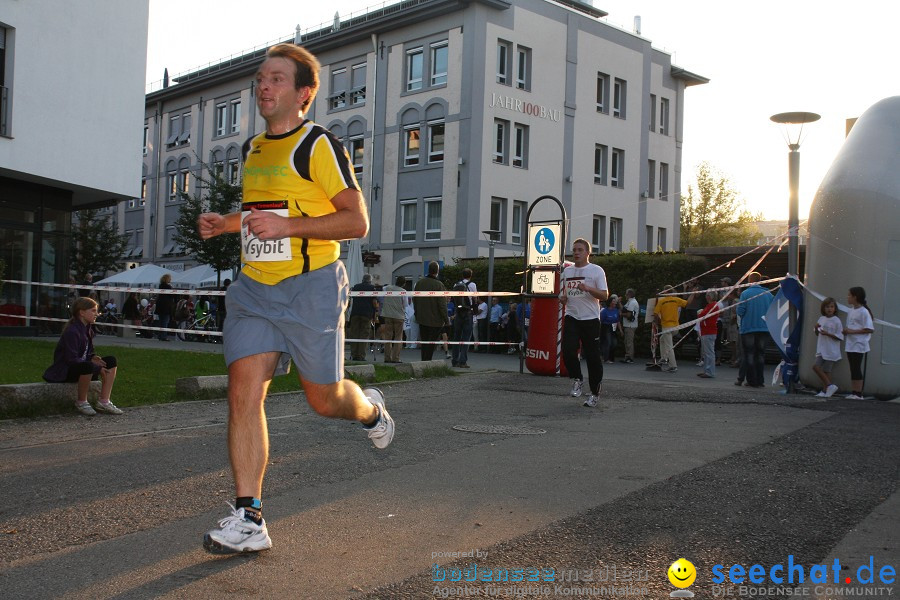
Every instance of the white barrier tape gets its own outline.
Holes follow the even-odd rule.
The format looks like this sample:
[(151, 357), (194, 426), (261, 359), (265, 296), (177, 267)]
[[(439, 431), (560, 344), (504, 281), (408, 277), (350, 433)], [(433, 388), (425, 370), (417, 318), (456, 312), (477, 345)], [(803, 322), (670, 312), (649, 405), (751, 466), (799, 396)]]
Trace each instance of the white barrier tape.
[[(164, 328), (151, 326), (105, 322), (94, 323), (101, 327), (109, 327), (151, 331), (163, 331), (171, 333), (187, 333), (197, 335), (203, 335), (222, 336), (222, 332), (214, 330), (209, 330), (169, 328)], [(71, 319), (17, 315), (0, 313), (0, 317), (11, 317), (23, 321), (30, 320), (68, 323)]]
[(730, 305), (724, 309), (713, 310), (708, 314), (690, 321), (682, 323), (675, 327), (667, 328), (660, 331), (660, 334), (678, 331), (690, 327), (691, 328), (702, 320), (713, 318), (717, 319), (719, 315), (735, 310), (738, 305), (747, 302), (765, 294), (770, 294), (781, 287), (777, 286), (772, 290), (768, 290), (742, 301), (737, 301)]
[[(798, 281), (798, 283), (809, 293), (820, 301), (824, 300), (826, 296), (811, 289), (802, 282)], [(873, 323), (892, 328), (900, 329), (900, 325), (879, 319), (873, 317)], [(852, 308), (835, 301), (838, 308), (841, 312), (848, 313)]]
[[(47, 283), (16, 280), (0, 280), (5, 283), (43, 287), (52, 287), (82, 290), (86, 289), (110, 292), (133, 292), (145, 294), (153, 294), (211, 296), (224, 296), (226, 291), (210, 290), (186, 289), (177, 288), (169, 289), (138, 287), (88, 285)], [(376, 297), (399, 296), (422, 297), (444, 297), (467, 296), (474, 297), (485, 296), (498, 297), (521, 296), (521, 292), (474, 292), (452, 291), (378, 291), (354, 291), (350, 290), (349, 297)]]
[(444, 341), (440, 340), (436, 341), (408, 340), (403, 341), (367, 339), (345, 339), (344, 343), (365, 343), (382, 345), (395, 344), (440, 345), (446, 344), (449, 345), (494, 346), (518, 346), (520, 342), (492, 342), (460, 341)]
[(753, 283), (739, 284), (723, 287), (706, 288), (693, 292), (675, 292), (658, 294), (657, 297), (668, 296), (680, 296), (694, 294), (704, 294), (707, 292), (729, 291), (735, 289), (750, 287), (754, 285), (759, 285), (782, 281), (785, 277), (777, 277)]

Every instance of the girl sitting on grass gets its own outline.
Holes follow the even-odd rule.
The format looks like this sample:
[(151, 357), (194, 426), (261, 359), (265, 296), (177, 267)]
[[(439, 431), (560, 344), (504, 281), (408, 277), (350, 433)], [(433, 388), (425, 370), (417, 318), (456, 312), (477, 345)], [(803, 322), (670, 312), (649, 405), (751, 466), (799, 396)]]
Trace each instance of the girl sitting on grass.
[[(71, 306), (72, 317), (65, 327), (55, 349), (53, 364), (45, 371), (43, 378), (49, 383), (78, 383), (76, 409), (83, 415), (92, 416), (99, 412), (121, 416), (122, 411), (109, 400), (117, 369), (115, 356), (100, 357), (94, 353), (93, 339), (94, 333), (92, 326), (98, 316), (98, 303), (90, 297), (80, 297)], [(102, 381), (100, 397), (95, 410), (88, 401), (89, 383), (99, 377)]]

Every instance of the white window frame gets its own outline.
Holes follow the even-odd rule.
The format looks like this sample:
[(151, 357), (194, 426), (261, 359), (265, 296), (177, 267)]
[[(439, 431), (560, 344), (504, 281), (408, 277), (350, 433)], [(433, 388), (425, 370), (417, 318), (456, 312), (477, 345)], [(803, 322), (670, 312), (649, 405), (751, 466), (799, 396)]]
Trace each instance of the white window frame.
[[(349, 73), (346, 67), (341, 67), (331, 71), (330, 78), (330, 83), (329, 110), (335, 110), (347, 107), (348, 101)], [(342, 76), (347, 82), (342, 86), (338, 86), (338, 81)]]
[[(429, 122), (427, 126), (428, 132), (428, 151), (427, 162), (430, 164), (443, 162), (444, 158), (446, 128), (444, 120), (435, 121)], [(437, 137), (436, 131), (439, 127), (442, 132)], [(440, 148), (438, 150), (436, 139), (439, 137)]]
[(666, 228), (660, 227), (657, 230), (657, 241), (656, 248), (661, 250), (662, 252), (666, 252), (667, 237), (667, 233)]
[(522, 201), (514, 201), (513, 204), (512, 217), (511, 236), (510, 240), (512, 244), (519, 245), (523, 245), (523, 239), (524, 223), (527, 212), (527, 204)]
[[(405, 127), (403, 131), (403, 138), (404, 166), (409, 167), (418, 166), (420, 163), (421, 139), (421, 127), (417, 124)], [(411, 152), (411, 143), (414, 137), (416, 141), (414, 152)], [(414, 132), (416, 135), (412, 136)]]
[[(430, 65), (430, 86), (437, 86), (447, 84), (449, 61), (449, 47), (447, 39), (430, 45), (431, 50), (430, 55), (431, 64)], [(440, 72), (436, 71), (438, 63), (437, 54), (441, 51), (445, 52), (445, 61), (444, 70)]]
[(167, 173), (167, 198), (170, 203), (177, 201), (178, 187), (178, 171), (171, 171)]
[(668, 194), (669, 164), (660, 162), (659, 189), (659, 198), (663, 201), (668, 201)]
[[(489, 217), (489, 229), (499, 232), (497, 235), (497, 241), (502, 241), (504, 238), (505, 226), (504, 211), (505, 213), (506, 198), (492, 197), (491, 201)], [(496, 207), (496, 220), (494, 219)]]
[[(365, 104), (366, 98), (366, 79), (367, 75), (359, 75), (360, 70), (367, 70), (367, 63), (359, 63), (351, 66), (350, 86), (350, 105), (357, 106)], [(360, 77), (362, 77), (362, 83), (358, 82)]]
[(148, 154), (149, 130), (149, 126), (145, 124), (143, 130), (142, 156), (147, 156)]
[(600, 253), (604, 252), (605, 248), (606, 221), (606, 217), (602, 215), (593, 215), (592, 224), (592, 253)]
[(610, 158), (610, 186), (620, 189), (624, 189), (624, 163), (625, 155), (624, 150), (615, 148), (613, 148)]
[(610, 75), (598, 71), (597, 76), (597, 91), (596, 106), (597, 111), (605, 114), (609, 114), (609, 89)]
[(531, 49), (523, 46), (517, 46), (516, 55), (516, 88), (526, 91), (530, 91), (531, 87)]
[[(422, 89), (424, 84), (423, 78), (424, 74), (424, 51), (422, 46), (407, 50), (406, 55), (406, 66), (407, 70), (406, 87), (406, 91), (417, 91)], [(414, 77), (414, 63), (417, 57), (419, 62), (418, 71), (418, 77)]]
[[(399, 201), (400, 211), (400, 242), (416, 242), (417, 217), (417, 199), (408, 199)], [(407, 211), (411, 211), (412, 229), (406, 229), (407, 221)]]
[(650, 94), (650, 115), (649, 132), (656, 132), (656, 118), (657, 96), (654, 94)]
[(495, 164), (508, 164), (508, 151), (509, 121), (501, 119), (495, 119), (493, 131), (493, 146), (492, 159)]
[(668, 136), (669, 134), (669, 98), (660, 98), (660, 106), (659, 133)]
[(511, 163), (513, 167), (520, 168), (527, 168), (529, 133), (529, 126), (515, 122), (514, 127), (515, 137), (514, 135), (513, 154)]
[(220, 137), (225, 135), (226, 131), (227, 116), (228, 106), (227, 102), (218, 102), (215, 107), (215, 137)]
[(234, 99), (229, 102), (229, 134), (235, 134), (240, 132), (241, 110), (241, 99)]
[(607, 185), (609, 152), (608, 146), (601, 144), (595, 144), (594, 167), (594, 184)]
[(616, 218), (609, 218), (609, 239), (608, 244), (609, 252), (621, 252), (621, 247), (622, 239), (621, 241), (622, 229), (622, 219)]
[(613, 117), (625, 119), (626, 117), (627, 91), (627, 81), (615, 77), (613, 88)]
[(512, 44), (508, 41), (498, 40), (496, 60), (496, 82), (503, 85), (511, 85), (510, 76)]
[(361, 135), (349, 138), (348, 143), (348, 151), (355, 174), (358, 181), (361, 177), (363, 172), (364, 166), (365, 146), (364, 137)]
[(166, 139), (166, 147), (173, 147), (177, 145), (177, 141), (181, 133), (181, 115), (170, 115), (169, 120), (169, 135)]
[[(424, 199), (425, 217), (425, 229), (424, 238), (426, 241), (441, 240), (442, 210), (442, 197), (431, 197)], [(434, 209), (438, 212), (437, 217), (438, 223), (436, 228), (430, 226)]]

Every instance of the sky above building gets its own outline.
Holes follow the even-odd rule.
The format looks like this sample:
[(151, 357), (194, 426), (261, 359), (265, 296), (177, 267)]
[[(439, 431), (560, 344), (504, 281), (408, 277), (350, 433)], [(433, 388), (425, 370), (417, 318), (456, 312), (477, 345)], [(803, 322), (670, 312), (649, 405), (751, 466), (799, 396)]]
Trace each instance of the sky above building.
[[(807, 111), (821, 115), (821, 120), (804, 128), (801, 142), (800, 219), (806, 220), (815, 192), (844, 141), (846, 119), (859, 116), (880, 99), (900, 93), (900, 77), (892, 66), (896, 48), (894, 27), (900, 20), (900, 3), (869, 0), (841, 3), (824, 0), (762, 0), (752, 3), (724, 2), (720, 0), (594, 0), (594, 6), (610, 14), (604, 21), (632, 32), (636, 15), (641, 16), (641, 35), (651, 41), (654, 47), (672, 54), (674, 64), (711, 80), (709, 84), (687, 88), (685, 101), (682, 194), (694, 183), (697, 164), (707, 160), (729, 177), (750, 210), (768, 219), (788, 218), (788, 150), (784, 129), (768, 120), (773, 113)], [(369, 0), (337, 0), (327, 3), (269, 0), (259, 5), (231, 0), (150, 0), (147, 83), (158, 82), (167, 67), (170, 77), (291, 35), (298, 24), (305, 31), (333, 21), (336, 9), (343, 19), (383, 5)]]

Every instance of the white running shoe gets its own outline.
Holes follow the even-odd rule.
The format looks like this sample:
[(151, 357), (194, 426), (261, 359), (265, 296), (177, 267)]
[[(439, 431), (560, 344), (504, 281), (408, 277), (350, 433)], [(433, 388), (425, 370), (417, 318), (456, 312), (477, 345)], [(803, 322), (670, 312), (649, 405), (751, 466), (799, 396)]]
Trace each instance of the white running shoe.
[(823, 396), (826, 397), (831, 397), (835, 393), (838, 391), (838, 386), (834, 384), (830, 384), (830, 385), (826, 387), (823, 391)]
[(96, 411), (102, 413), (114, 415), (122, 415), (123, 411), (117, 407), (110, 401), (106, 402), (107, 403), (101, 402), (96, 403)]
[(815, 395), (815, 397), (822, 398), (827, 397), (826, 394), (825, 390), (823, 390), (821, 391)]
[(208, 531), (204, 536), (203, 544), (205, 549), (211, 553), (218, 554), (226, 554), (263, 551), (271, 548), (272, 543), (267, 531), (265, 520), (259, 525), (245, 517), (245, 508), (236, 509), (232, 506), (232, 514), (220, 520), (218, 528)]
[(596, 396), (592, 394), (593, 395), (589, 395), (588, 399), (583, 403), (583, 406), (592, 408), (597, 406), (597, 398)]
[(86, 416), (93, 416), (97, 414), (93, 407), (91, 406), (89, 402), (79, 403), (76, 402), (75, 407), (80, 413)]
[(862, 400), (865, 398), (864, 397), (855, 393), (852, 393), (845, 396), (846, 399), (855, 400)]
[(583, 381), (578, 379), (574, 379), (571, 394), (572, 397), (580, 397), (583, 392), (582, 387), (583, 389)]
[(393, 438), (395, 430), (394, 422), (385, 407), (385, 403), (384, 394), (377, 388), (365, 388), (363, 392), (372, 403), (378, 406), (380, 413), (378, 421), (370, 427), (363, 427), (368, 431), (368, 436), (372, 441), (376, 448), (383, 449), (387, 447), (391, 442)]

